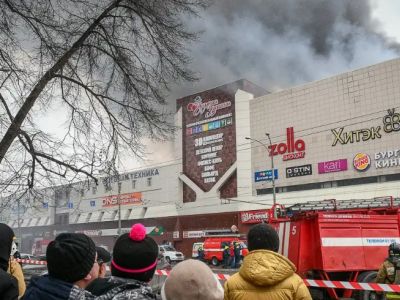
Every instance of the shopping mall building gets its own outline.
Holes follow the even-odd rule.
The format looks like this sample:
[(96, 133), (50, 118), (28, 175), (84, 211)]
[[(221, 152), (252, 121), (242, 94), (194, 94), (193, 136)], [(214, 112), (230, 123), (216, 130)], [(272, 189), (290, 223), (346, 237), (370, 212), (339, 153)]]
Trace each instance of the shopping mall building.
[[(250, 225), (265, 218), (273, 202), (272, 173), (275, 177), (276, 203), (288, 206), (298, 203), (328, 199), (366, 199), (384, 196), (400, 197), (400, 58), (314, 82), (272, 93), (247, 81), (242, 80), (178, 99), (177, 104), (176, 123), (181, 129), (176, 133), (175, 144), (176, 159), (172, 164), (155, 166), (108, 178), (101, 178), (99, 184), (85, 182), (66, 187), (53, 187), (43, 192), (43, 197), (35, 206), (17, 210), (14, 206), (1, 217), (23, 237), (23, 251), (29, 251), (33, 247), (40, 248), (43, 243), (63, 231), (85, 232), (99, 244), (112, 245), (118, 234), (118, 208), (121, 207), (122, 233), (136, 222), (142, 222), (159, 242), (168, 241), (189, 255), (193, 242), (202, 240), (206, 230), (224, 230), (236, 225), (241, 233), (246, 233)], [(21, 227), (18, 232), (18, 212)], [(273, 161), (275, 171), (270, 167)]]

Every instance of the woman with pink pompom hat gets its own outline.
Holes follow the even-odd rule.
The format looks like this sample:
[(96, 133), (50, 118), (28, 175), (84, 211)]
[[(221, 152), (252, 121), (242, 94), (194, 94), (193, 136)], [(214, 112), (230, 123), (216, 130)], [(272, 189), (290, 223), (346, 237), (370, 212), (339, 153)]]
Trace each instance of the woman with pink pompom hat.
[(141, 300), (148, 299), (157, 299), (155, 294), (152, 291), (148, 283), (152, 278), (157, 267), (158, 251), (158, 245), (152, 238), (146, 235), (146, 229), (143, 225), (138, 223), (133, 225), (130, 232), (122, 235), (117, 240), (113, 249), (113, 257), (111, 263), (111, 272), (112, 276), (109, 278), (100, 278), (95, 280), (88, 288), (91, 293), (97, 296), (100, 296), (95, 299), (103, 300), (122, 299), (137, 299)]

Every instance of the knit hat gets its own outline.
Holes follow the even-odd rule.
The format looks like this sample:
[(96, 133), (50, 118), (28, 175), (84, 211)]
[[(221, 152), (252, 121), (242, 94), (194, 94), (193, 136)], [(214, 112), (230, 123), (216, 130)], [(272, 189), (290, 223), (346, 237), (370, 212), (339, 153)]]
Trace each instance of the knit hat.
[(112, 275), (124, 278), (132, 278), (140, 281), (147, 282), (151, 280), (154, 274), (157, 265), (158, 251), (158, 245), (152, 238), (146, 235), (146, 229), (143, 225), (138, 223), (133, 225), (130, 232), (122, 235), (118, 238), (114, 246), (113, 253), (113, 258), (111, 262), (111, 271)]
[(247, 237), (248, 243), (248, 247), (249, 251), (257, 250), (262, 249), (277, 252), (279, 248), (279, 237), (276, 231), (273, 226), (266, 224), (262, 223), (254, 226), (249, 230)]
[(195, 300), (222, 300), (224, 297), (224, 292), (222, 287), (216, 277), (208, 266), (202, 262), (197, 260), (190, 259), (179, 263), (174, 267), (166, 281), (165, 281), (161, 291), (161, 296), (162, 300), (188, 300), (186, 299)]
[(50, 276), (71, 283), (73, 283), (82, 279), (90, 272), (95, 262), (96, 252), (96, 248), (94, 243), (91, 238), (81, 233), (62, 233), (57, 236), (55, 240), (49, 243), (46, 253), (48, 272)]
[(97, 257), (97, 261), (99, 264), (102, 263), (109, 263), (111, 259), (111, 254), (104, 248), (100, 246), (96, 246)]

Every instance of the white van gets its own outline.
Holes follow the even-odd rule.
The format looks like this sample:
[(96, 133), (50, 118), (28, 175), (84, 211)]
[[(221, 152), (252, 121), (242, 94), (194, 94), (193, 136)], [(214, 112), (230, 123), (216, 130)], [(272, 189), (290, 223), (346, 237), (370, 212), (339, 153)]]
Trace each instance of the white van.
[(175, 262), (183, 261), (185, 258), (183, 254), (184, 253), (179, 252), (173, 247), (169, 245), (159, 245), (159, 253), (162, 254), (162, 255), (168, 263)]

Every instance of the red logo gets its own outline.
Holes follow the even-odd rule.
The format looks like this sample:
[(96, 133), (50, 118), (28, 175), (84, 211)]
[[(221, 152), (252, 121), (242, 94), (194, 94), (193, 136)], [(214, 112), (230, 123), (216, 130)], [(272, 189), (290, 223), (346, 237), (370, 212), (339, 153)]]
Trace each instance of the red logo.
[(202, 100), (201, 96), (196, 96), (194, 100), (194, 102), (188, 103), (187, 108), (188, 111), (193, 113), (193, 116), (205, 115), (205, 118), (209, 118), (214, 116), (217, 112), (218, 110), (226, 108), (231, 106), (232, 105), (231, 101), (228, 101), (220, 103), (218, 99), (214, 99), (203, 103), (203, 98)]
[(364, 153), (357, 153), (354, 158), (353, 161), (353, 165), (356, 170), (362, 172), (367, 171), (371, 164), (371, 160), (368, 154)]
[(279, 155), (283, 155), (283, 161), (304, 158), (305, 154), (305, 144), (304, 140), (300, 139), (295, 140), (293, 127), (291, 127), (286, 129), (287, 135), (287, 139), (286, 143), (274, 144), (268, 147), (270, 151), (270, 155), (272, 156)]

